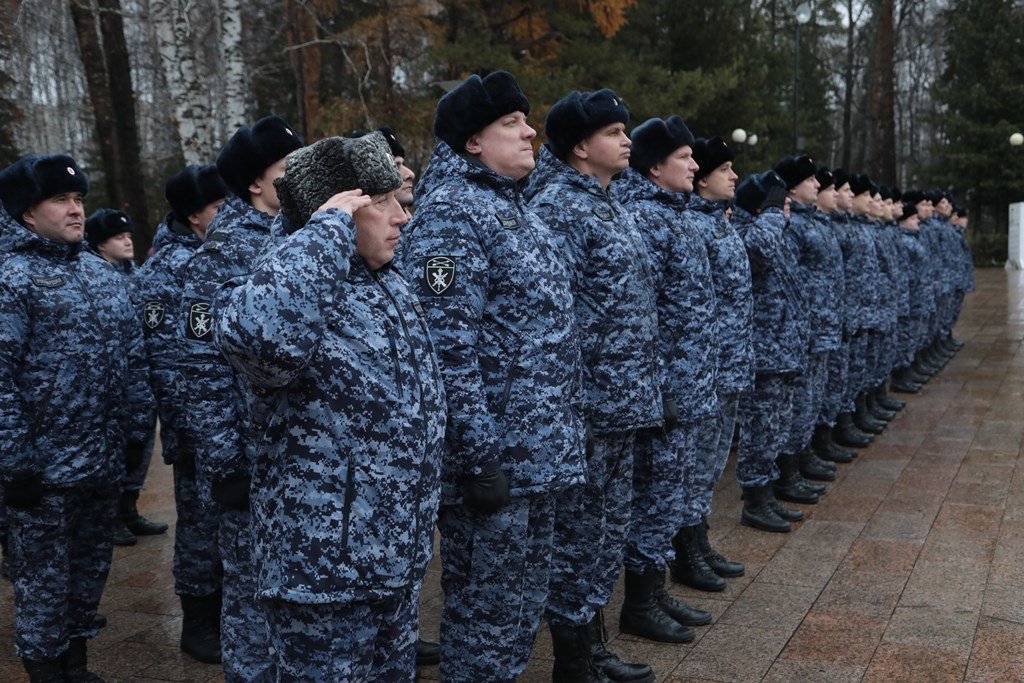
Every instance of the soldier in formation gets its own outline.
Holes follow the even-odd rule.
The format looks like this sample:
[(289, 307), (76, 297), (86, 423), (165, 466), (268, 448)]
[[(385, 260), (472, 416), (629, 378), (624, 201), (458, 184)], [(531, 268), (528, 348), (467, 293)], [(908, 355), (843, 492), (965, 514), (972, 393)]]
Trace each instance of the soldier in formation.
[[(233, 133), (211, 165), (185, 167), (165, 184), (169, 213), (156, 232), (153, 257), (133, 270), (132, 219), (120, 210), (84, 214), (85, 175), (70, 156), (27, 156), (0, 173), (0, 473), (6, 517), (0, 534), (15, 590), (15, 648), (33, 682), (101, 680), (87, 670), (86, 643), (106, 622), (96, 612), (115, 543), (166, 530), (137, 513), (158, 415), (163, 459), (173, 467), (177, 515), (173, 574), (183, 613), (181, 649), (200, 661), (221, 663), (226, 681), (412, 681), (418, 666), (439, 662), (442, 681), (512, 681), (524, 672), (542, 619), (550, 624), (554, 682), (654, 681), (650, 665), (623, 661), (605, 646), (604, 610), (624, 568), (620, 631), (659, 642), (689, 643), (712, 616), (669, 597), (665, 578), (704, 591), (720, 591), (746, 567), (714, 550), (707, 534), (713, 493), (737, 437), (743, 525), (784, 534), (826, 491), (826, 484), (891, 422), (904, 404), (888, 392), (917, 393), (963, 345), (951, 336), (973, 276), (964, 209), (943, 191), (900, 191), (798, 154), (738, 181), (735, 152), (719, 137), (696, 138), (680, 115), (652, 118), (631, 129), (629, 108), (612, 89), (569, 93), (548, 110), (538, 157), (529, 100), (510, 73), (467, 77), (438, 102), (433, 128), (437, 143), (418, 185), (396, 132), (388, 127), (306, 144), (284, 120), (271, 115)], [(418, 639), (419, 596), (438, 530), (443, 602), (440, 646)]]

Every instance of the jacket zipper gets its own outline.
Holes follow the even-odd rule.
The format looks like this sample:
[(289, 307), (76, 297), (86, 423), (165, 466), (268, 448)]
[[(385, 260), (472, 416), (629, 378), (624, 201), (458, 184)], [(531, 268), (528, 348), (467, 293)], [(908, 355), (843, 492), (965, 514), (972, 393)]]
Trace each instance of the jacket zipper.
[(393, 328), (393, 324), (389, 319), (385, 326), (387, 330), (391, 355), (394, 367), (394, 372), (396, 388), (399, 399), (404, 399), (404, 391), (398, 354), (397, 345)]
[(510, 368), (504, 384), (502, 397), (496, 411), (498, 417), (504, 417), (507, 405), (510, 395), (513, 381), (515, 377), (516, 373), (517, 364), (521, 354), (521, 348), (518, 348), (514, 354)]
[(347, 467), (346, 478), (346, 486), (344, 499), (343, 522), (343, 528), (341, 544), (342, 548), (348, 551), (348, 543), (350, 527), (351, 508), (353, 503), (354, 493), (354, 454), (350, 454)]

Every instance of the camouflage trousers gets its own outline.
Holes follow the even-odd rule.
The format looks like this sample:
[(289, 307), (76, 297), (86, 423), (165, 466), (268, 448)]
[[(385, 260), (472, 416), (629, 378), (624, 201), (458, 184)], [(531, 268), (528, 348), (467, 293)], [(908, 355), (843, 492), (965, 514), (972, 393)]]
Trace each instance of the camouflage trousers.
[(56, 660), (66, 649), (71, 638), (94, 638), (98, 632), (95, 617), (111, 565), (112, 553), (111, 538), (115, 520), (116, 484), (93, 488), (81, 487), (47, 493), (36, 506), (28, 509), (10, 508), (10, 567), (14, 588), (15, 650), (18, 657), (37, 661)]
[(670, 540), (680, 526), (678, 519), (683, 512), (686, 495), (694, 485), (693, 472), (699, 423), (679, 424), (668, 432), (650, 430), (639, 433), (636, 439), (633, 468), (633, 497), (624, 563), (628, 571), (642, 573), (650, 569), (663, 569), (666, 562), (674, 557)]
[(913, 362), (914, 356), (917, 350), (917, 339), (919, 336), (919, 327), (915, 318), (910, 316), (900, 317), (897, 329), (897, 351), (894, 363), (894, 368), (904, 368), (908, 366)]
[(854, 405), (846, 399), (849, 368), (849, 341), (844, 339), (839, 349), (828, 352), (827, 367), (827, 376), (822, 403), (818, 418), (818, 425), (834, 426), (840, 413), (849, 412), (854, 409)]
[(793, 376), (770, 373), (757, 373), (752, 387), (741, 395), (739, 405), (739, 444), (736, 474), (741, 487), (763, 486), (777, 479), (779, 472), (775, 463), (787, 437), (792, 404)]
[(268, 630), (263, 606), (257, 603), (253, 557), (253, 542), (249, 511), (230, 510), (221, 512), (219, 524), (219, 544), (223, 570), (223, 598), (221, 616), (221, 632), (222, 664), (226, 683), (271, 680), (273, 669), (270, 655)]
[(461, 505), (440, 507), (438, 524), (441, 540), (442, 586), (445, 596), (441, 620), (441, 680), (459, 683), (494, 681), (514, 681), (524, 670), (531, 652), (547, 597), (555, 501), (554, 494), (540, 494), (513, 499), (509, 505), (491, 516), (475, 512)]
[(679, 520), (679, 526), (695, 526), (711, 514), (711, 505), (714, 488), (724, 472), (732, 446), (737, 422), (740, 394), (718, 394), (718, 413), (701, 421), (692, 457), (684, 465), (685, 478), (684, 501)]
[(265, 605), (277, 682), (304, 683), (361, 681), (387, 683), (412, 682), (415, 678), (415, 646), (418, 618), (417, 595), (411, 592), (391, 599), (369, 603), (349, 603), (301, 604), (277, 600), (269, 600)]
[(844, 401), (845, 405), (852, 405), (859, 394), (863, 392), (868, 383), (869, 339), (871, 333), (867, 331), (862, 331), (851, 338), (849, 348), (848, 381), (846, 389), (846, 396)]
[(174, 468), (174, 490), (177, 519), (175, 526), (175, 538), (173, 568), (176, 594), (200, 597), (219, 592), (222, 588), (223, 575), (218, 538), (220, 511), (205, 504), (197, 489), (194, 472), (175, 463)]
[(130, 471), (122, 478), (121, 487), (121, 491), (141, 491), (144, 486), (145, 478), (148, 472), (155, 446), (156, 413), (151, 418), (147, 440), (144, 447), (142, 461), (134, 470)]
[(545, 616), (550, 623), (558, 625), (583, 625), (590, 622), (598, 611), (606, 606), (616, 583), (624, 557), (633, 495), (633, 456), (636, 432), (595, 436), (593, 451), (587, 463), (586, 479), (583, 485), (572, 489), (559, 496), (556, 505), (550, 588)]
[(802, 451), (810, 442), (824, 398), (828, 376), (828, 366), (829, 352), (810, 352), (804, 372), (794, 376), (789, 426), (785, 442), (782, 449), (783, 454), (793, 455)]

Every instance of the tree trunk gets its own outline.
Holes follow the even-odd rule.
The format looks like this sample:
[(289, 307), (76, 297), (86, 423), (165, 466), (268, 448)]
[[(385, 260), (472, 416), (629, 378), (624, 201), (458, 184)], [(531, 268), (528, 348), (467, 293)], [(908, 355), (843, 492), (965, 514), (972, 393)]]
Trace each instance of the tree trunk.
[(100, 23), (110, 95), (114, 117), (114, 131), (119, 152), (114, 178), (108, 178), (108, 185), (117, 184), (120, 201), (111, 204), (129, 213), (137, 227), (136, 240), (136, 252), (140, 257), (145, 255), (151, 243), (153, 231), (145, 194), (146, 182), (142, 164), (130, 63), (124, 32), (120, 0), (98, 0)]
[(190, 18), (187, 12), (187, 6), (180, 0), (153, 0), (151, 5), (159, 49), (160, 61), (171, 97), (183, 155), (186, 164), (197, 164), (210, 163), (217, 151), (216, 141), (211, 133), (213, 121), (210, 93), (201, 87), (193, 46)]
[(88, 0), (70, 0), (70, 7), (86, 79), (87, 90), (94, 119), (108, 201), (111, 206), (120, 206), (123, 202), (122, 187), (118, 180), (118, 169), (121, 161), (116, 132), (116, 116), (107, 77), (104, 54), (97, 25), (95, 6)]
[(285, 11), (287, 23), (287, 37), (290, 50), (292, 66), (296, 82), (297, 100), (299, 106), (301, 131), (305, 140), (310, 141), (323, 137), (317, 126), (320, 113), (320, 89), (321, 59), (320, 46), (314, 43), (318, 36), (315, 18), (310, 13), (314, 10), (299, 0), (285, 0)]
[(224, 80), (224, 121), (229, 135), (247, 123), (246, 110), (246, 97), (248, 89), (244, 49), (242, 38), (243, 30), (241, 0), (221, 0), (221, 32), (220, 46)]
[(896, 180), (896, 165), (894, 91), (895, 84), (894, 63), (894, 0), (880, 0), (877, 10), (875, 45), (871, 84), (871, 116), (873, 128), (871, 152), (871, 176), (883, 183), (893, 185)]

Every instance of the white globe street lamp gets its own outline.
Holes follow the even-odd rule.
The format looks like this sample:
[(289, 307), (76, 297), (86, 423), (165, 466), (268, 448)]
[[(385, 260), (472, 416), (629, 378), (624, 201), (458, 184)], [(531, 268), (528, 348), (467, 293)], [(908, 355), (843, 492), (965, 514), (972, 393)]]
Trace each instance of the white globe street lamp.
[(746, 131), (741, 128), (737, 128), (732, 131), (731, 138), (735, 143), (739, 144), (743, 144), (748, 140), (748, 136)]
[(758, 136), (755, 134), (749, 134), (746, 141), (749, 146), (755, 146), (758, 141)]
[(1010, 145), (1017, 147), (1018, 146), (1024, 145), (1024, 134), (1017, 132), (1010, 135), (1009, 140)]

